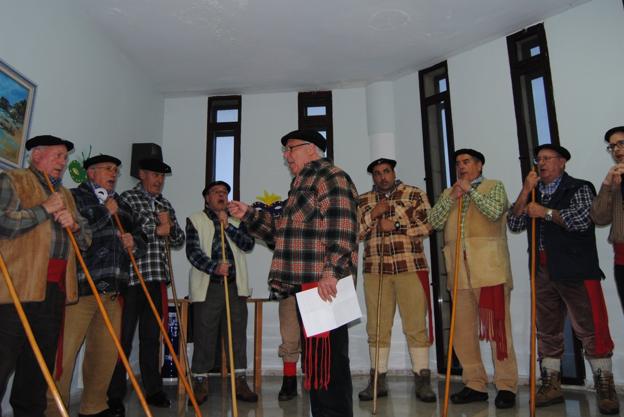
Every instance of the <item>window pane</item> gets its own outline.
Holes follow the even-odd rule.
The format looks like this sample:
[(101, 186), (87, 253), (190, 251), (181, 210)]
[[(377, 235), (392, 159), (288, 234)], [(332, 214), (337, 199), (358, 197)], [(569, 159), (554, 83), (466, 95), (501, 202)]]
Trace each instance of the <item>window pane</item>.
[(531, 85), (533, 100), (533, 109), (534, 111), (539, 145), (551, 143), (551, 139), (545, 93), (544, 82), (544, 78), (542, 77), (531, 80)]
[(438, 92), (443, 92), (447, 91), (447, 79), (445, 78), (441, 78), (443, 79), (438, 80)]
[(234, 182), (234, 136), (217, 136), (215, 142), (215, 180), (225, 181), (232, 186), (232, 190), (227, 198), (232, 199), (233, 186)]
[[(424, 74), (423, 79), (424, 93), (425, 97), (429, 97), (436, 94), (447, 90), (447, 80), (446, 67), (443, 66), (430, 71)], [(444, 82), (444, 90), (442, 90), (442, 85), (439, 83), (443, 80)]]
[(542, 52), (541, 51), (539, 46), (536, 46), (530, 49), (530, 56), (533, 57), (538, 55)]
[(326, 114), (326, 107), (324, 106), (312, 106), (306, 108), (306, 115), (309, 116), (325, 116)]
[(326, 139), (327, 139), (327, 133), (328, 132), (324, 131), (319, 130), (318, 132)]
[(223, 110), (217, 110), (216, 118), (216, 122), (219, 123), (234, 122), (238, 122), (238, 110), (236, 109), (225, 109)]

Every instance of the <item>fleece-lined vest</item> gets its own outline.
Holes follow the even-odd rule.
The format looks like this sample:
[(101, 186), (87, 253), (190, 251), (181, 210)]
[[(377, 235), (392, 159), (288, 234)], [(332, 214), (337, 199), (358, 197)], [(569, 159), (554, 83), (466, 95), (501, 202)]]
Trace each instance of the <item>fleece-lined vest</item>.
[[(192, 214), (189, 218), (198, 233), (200, 247), (205, 254), (211, 257), (215, 228), (213, 222), (203, 211)], [(248, 275), (246, 260), (244, 252), (239, 249), (230, 239), (226, 233), (224, 234), (233, 253), (237, 290), (239, 296), (249, 296)], [(191, 300), (193, 302), (201, 302), (205, 301), (207, 290), (209, 285), (210, 275), (203, 272), (194, 267), (191, 267), (190, 274), (190, 283), (189, 287)], [(228, 221), (236, 227), (240, 226), (240, 221), (230, 217)]]
[[(460, 263), (458, 281), (458, 289), (464, 289), (486, 287), (505, 283), (508, 287), (512, 287), (512, 279), (506, 233), (506, 222), (508, 203), (505, 202), (504, 213), (499, 219), (493, 222), (480, 212), (471, 199), (464, 221), (464, 251), (460, 250)], [(447, 288), (452, 289), (454, 269), (455, 248), (457, 233), (457, 215), (458, 207), (456, 203), (451, 209), (444, 231), (445, 246), (443, 249), (448, 277), (447, 282)], [(476, 189), (481, 194), (487, 193), (496, 185), (497, 181), (485, 179)], [(444, 193), (449, 193), (451, 189), (447, 189)]]
[[(12, 239), (0, 239), (0, 251), (4, 259), (20, 300), (24, 302), (39, 302), (45, 299), (47, 280), (47, 274), (52, 232), (51, 225), (52, 217), (24, 234)], [(37, 177), (30, 169), (19, 169), (5, 172), (10, 178), (20, 202), (21, 208), (28, 209), (42, 204), (48, 197)], [(70, 245), (67, 262), (68, 261), (65, 279), (66, 298), (68, 302), (75, 302), (77, 298), (76, 261), (73, 249)], [(77, 212), (73, 198), (70, 192), (61, 186), (58, 191), (62, 194), (63, 198), (73, 215), (77, 218)], [(0, 303), (4, 304), (12, 302), (6, 286), (0, 284)]]

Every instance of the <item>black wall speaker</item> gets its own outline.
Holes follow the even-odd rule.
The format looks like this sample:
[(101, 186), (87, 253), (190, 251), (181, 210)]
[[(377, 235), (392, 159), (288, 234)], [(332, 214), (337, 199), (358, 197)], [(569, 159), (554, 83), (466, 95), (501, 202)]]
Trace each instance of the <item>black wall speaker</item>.
[(132, 177), (139, 178), (139, 162), (144, 159), (153, 158), (160, 159), (162, 162), (162, 152), (161, 148), (158, 144), (152, 143), (132, 143), (131, 170), (130, 172)]

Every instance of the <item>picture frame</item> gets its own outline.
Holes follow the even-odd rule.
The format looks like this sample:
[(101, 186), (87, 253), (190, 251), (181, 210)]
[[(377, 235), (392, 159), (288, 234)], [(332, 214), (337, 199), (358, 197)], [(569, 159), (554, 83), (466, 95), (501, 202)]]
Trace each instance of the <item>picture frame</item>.
[(36, 85), (12, 67), (0, 59), (0, 169), (15, 168), (23, 167), (25, 150), (25, 144), (28, 139), (35, 95)]

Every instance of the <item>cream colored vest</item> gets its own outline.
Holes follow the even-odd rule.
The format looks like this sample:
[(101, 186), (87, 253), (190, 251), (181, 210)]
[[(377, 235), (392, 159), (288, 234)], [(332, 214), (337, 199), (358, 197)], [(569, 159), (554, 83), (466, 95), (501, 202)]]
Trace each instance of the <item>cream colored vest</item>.
[[(506, 231), (506, 224), (508, 204), (506, 201), (504, 214), (497, 220), (493, 222), (483, 215), (471, 200), (464, 222), (464, 245), (465, 257), (460, 248), (460, 260), (458, 282), (458, 289), (478, 288), (497, 285), (505, 283), (511, 288), (512, 280)], [(447, 288), (452, 289), (454, 270), (455, 247), (457, 232), (457, 218), (458, 204), (452, 207), (444, 229), (444, 237), (445, 245), (443, 249), (445, 258), (448, 277), (447, 282)], [(484, 194), (491, 190), (497, 181), (485, 179), (477, 188), (478, 193)], [(445, 193), (451, 192), (448, 188)]]
[[(198, 233), (201, 250), (210, 256), (212, 249), (212, 244), (215, 232), (215, 228), (213, 223), (203, 211), (192, 214), (189, 218)], [(234, 256), (234, 260), (236, 275), (236, 283), (239, 296), (249, 296), (248, 275), (245, 253), (238, 248), (225, 233), (225, 235)], [(192, 266), (189, 275), (189, 289), (192, 302), (201, 302), (205, 301), (206, 293), (209, 285), (210, 275), (193, 267)], [(241, 221), (230, 217), (229, 222), (238, 228)]]

